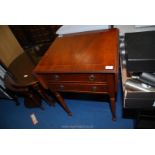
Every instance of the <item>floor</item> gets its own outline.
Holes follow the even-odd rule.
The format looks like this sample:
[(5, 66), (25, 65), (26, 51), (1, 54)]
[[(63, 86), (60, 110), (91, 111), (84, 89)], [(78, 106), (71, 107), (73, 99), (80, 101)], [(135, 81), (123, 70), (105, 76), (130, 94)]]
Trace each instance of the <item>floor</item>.
[[(116, 111), (117, 120), (112, 122), (111, 116), (111, 112), (109, 108), (108, 100), (103, 100), (103, 96), (99, 95), (73, 94), (63, 94), (68, 106), (73, 113), (72, 117), (68, 116), (60, 106), (58, 103), (55, 107), (48, 106), (50, 105), (43, 101), (43, 105), (46, 110), (42, 110), (38, 108), (29, 109), (24, 106), (23, 102), (23, 98), (20, 98), (20, 105), (17, 107), (13, 101), (4, 99), (0, 99), (0, 128), (5, 129), (132, 129), (134, 126), (134, 120), (122, 118), (122, 107), (120, 85), (117, 96)], [(30, 116), (31, 114), (35, 115), (38, 122), (36, 125), (33, 124)]]

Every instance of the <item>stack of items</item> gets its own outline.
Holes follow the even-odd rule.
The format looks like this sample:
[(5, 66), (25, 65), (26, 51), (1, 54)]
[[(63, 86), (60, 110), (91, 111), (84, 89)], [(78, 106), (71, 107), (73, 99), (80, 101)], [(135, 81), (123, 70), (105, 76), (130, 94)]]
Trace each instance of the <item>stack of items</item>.
[(125, 87), (126, 89), (131, 90), (141, 91), (148, 92), (155, 92), (155, 74), (147, 73), (144, 72), (142, 73), (138, 76), (132, 76), (132, 78), (126, 80)]

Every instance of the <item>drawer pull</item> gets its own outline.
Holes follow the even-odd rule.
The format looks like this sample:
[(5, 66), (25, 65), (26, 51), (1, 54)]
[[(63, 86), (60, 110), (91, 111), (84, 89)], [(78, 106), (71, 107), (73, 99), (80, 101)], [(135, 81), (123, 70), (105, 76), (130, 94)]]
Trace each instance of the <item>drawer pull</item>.
[(94, 76), (93, 74), (89, 76), (89, 80), (92, 81), (96, 80), (95, 79), (95, 74)]
[(64, 89), (64, 85), (60, 85), (60, 90), (63, 90)]
[(92, 89), (93, 92), (96, 92), (97, 91), (97, 87), (95, 86), (93, 86)]
[(55, 75), (54, 78), (55, 80), (59, 80), (60, 76), (59, 75)]

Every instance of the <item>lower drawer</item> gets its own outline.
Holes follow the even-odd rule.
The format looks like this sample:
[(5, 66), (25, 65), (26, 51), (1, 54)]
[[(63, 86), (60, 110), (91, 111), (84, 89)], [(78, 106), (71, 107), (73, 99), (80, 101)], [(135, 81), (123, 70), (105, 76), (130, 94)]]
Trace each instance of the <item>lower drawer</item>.
[(108, 91), (108, 85), (94, 84), (89, 84), (73, 83), (51, 83), (50, 82), (49, 87), (52, 91), (69, 92), (84, 92), (99, 93), (107, 93)]

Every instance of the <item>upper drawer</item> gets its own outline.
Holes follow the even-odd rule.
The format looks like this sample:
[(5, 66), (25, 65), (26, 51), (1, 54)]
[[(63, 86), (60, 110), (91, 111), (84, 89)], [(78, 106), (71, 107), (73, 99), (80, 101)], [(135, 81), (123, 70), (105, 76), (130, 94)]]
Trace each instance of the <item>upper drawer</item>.
[(46, 81), (51, 82), (56, 82), (60, 81), (63, 82), (102, 82), (102, 83), (107, 81), (107, 76), (106, 74), (94, 73), (96, 74), (86, 73), (87, 74), (79, 73), (74, 73), (76, 74), (71, 73), (63, 74), (64, 73), (60, 73), (58, 74), (42, 74), (42, 76)]

